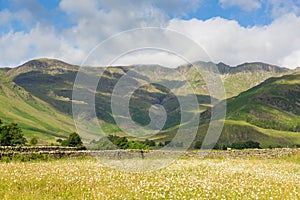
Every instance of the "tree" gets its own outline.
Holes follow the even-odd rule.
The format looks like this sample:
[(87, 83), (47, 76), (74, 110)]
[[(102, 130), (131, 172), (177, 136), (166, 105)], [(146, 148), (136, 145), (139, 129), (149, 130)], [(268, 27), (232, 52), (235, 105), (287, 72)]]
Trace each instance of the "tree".
[(128, 139), (125, 137), (120, 137), (116, 139), (113, 141), (113, 144), (117, 146), (122, 149), (128, 149), (129, 147)]
[(62, 140), (61, 144), (63, 145), (61, 146), (79, 147), (82, 147), (83, 145), (83, 143), (78, 133), (74, 132), (73, 133), (72, 132), (66, 140)]
[(82, 142), (80, 137), (78, 133), (74, 132), (71, 134), (70, 135), (68, 139), (69, 143), (69, 146), (74, 147), (82, 146), (83, 144), (83, 142)]
[(213, 148), (213, 149), (217, 150), (221, 149), (221, 147), (217, 142)]
[(197, 149), (201, 149), (202, 143), (201, 141), (196, 141), (194, 145), (194, 148)]
[[(110, 135), (106, 138), (109, 139), (106, 141), (110, 141), (114, 146), (113, 148), (118, 147), (116, 148), (125, 149), (149, 149), (149, 146), (143, 142), (134, 141), (130, 141), (125, 137), (121, 137), (114, 135)], [(155, 142), (153, 141), (154, 142), (154, 146), (155, 146)], [(153, 144), (152, 141), (151, 144)]]
[(152, 140), (150, 140), (146, 139), (143, 143), (149, 146), (155, 146), (155, 142)]
[(31, 145), (35, 145), (39, 142), (38, 141), (37, 137), (34, 137), (30, 139), (30, 143)]
[(61, 138), (60, 138), (55, 141), (61, 144), (63, 141)]
[(22, 145), (26, 143), (27, 142), (24, 136), (23, 136), (21, 128), (18, 127), (18, 124), (14, 123), (9, 124), (7, 125), (3, 125), (2, 121), (0, 119), (0, 145), (3, 146), (7, 146)]
[(159, 142), (158, 145), (159, 147), (163, 147), (165, 145), (161, 142)]
[(232, 144), (231, 147), (235, 149), (242, 149), (257, 148), (261, 148), (260, 145), (260, 143), (253, 141), (249, 140), (251, 141), (241, 142), (237, 142)]

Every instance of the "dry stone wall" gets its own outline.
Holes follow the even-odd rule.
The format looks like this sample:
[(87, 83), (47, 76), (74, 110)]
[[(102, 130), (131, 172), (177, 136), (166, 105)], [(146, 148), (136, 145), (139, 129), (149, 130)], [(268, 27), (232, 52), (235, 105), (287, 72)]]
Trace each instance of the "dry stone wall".
[(206, 150), (181, 152), (179, 151), (171, 151), (137, 150), (105, 150), (97, 151), (81, 150), (77, 148), (71, 147), (47, 146), (39, 146), (31, 147), (24, 146), (20, 147), (0, 147), (0, 158), (4, 156), (8, 157), (12, 157), (18, 155), (26, 156), (39, 155), (44, 155), (48, 156), (52, 158), (57, 158), (86, 157), (95, 157), (107, 159), (121, 159), (144, 158), (151, 157), (153, 152), (159, 158), (167, 158), (176, 155), (185, 157), (198, 158), (206, 157), (211, 158), (263, 158), (268, 159), (281, 157), (296, 154), (300, 154), (300, 148), (286, 148), (264, 149), (256, 149), (234, 150), (216, 150), (208, 151)]

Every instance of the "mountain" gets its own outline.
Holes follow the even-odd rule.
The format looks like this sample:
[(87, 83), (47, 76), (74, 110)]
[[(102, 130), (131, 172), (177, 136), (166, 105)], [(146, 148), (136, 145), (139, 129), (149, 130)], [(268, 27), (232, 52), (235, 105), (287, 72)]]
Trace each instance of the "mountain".
[(222, 63), (217, 64), (218, 68), (222, 75), (222, 79), (223, 79), (226, 90), (227, 98), (235, 96), (242, 92), (247, 90), (261, 83), (268, 78), (282, 76), (282, 75), (292, 73), (292, 70), (289, 69), (267, 64), (255, 62), (256, 63), (246, 63), (233, 67), (228, 66)]
[(197, 94), (207, 95), (208, 93), (204, 80), (199, 73), (199, 71), (203, 70), (203, 66), (208, 64), (208, 66), (215, 65), (219, 72), (225, 88), (226, 92), (226, 97), (229, 98), (237, 95), (242, 92), (247, 90), (261, 83), (265, 80), (272, 77), (278, 77), (287, 74), (291, 73), (294, 71), (289, 69), (263, 63), (257, 62), (250, 63), (246, 63), (236, 66), (230, 66), (223, 63), (213, 64), (215, 63), (196, 62), (192, 68), (190, 65), (181, 66), (177, 68), (177, 71), (187, 78), (188, 82), (190, 83)]
[[(18, 122), (24, 130), (26, 136), (29, 138), (33, 135), (38, 135), (44, 142), (54, 142), (58, 137), (62, 137), (74, 130), (72, 118), (72, 92), (73, 86), (79, 67), (58, 60), (50, 59), (36, 59), (25, 63), (19, 67), (10, 69), (9, 68), (1, 69), (0, 95), (1, 101), (7, 106), (2, 106), (0, 118), (4, 119), (4, 121), (14, 121)], [(189, 65), (181, 66), (175, 69), (170, 69), (159, 66), (139, 66), (144, 70), (140, 71), (135, 70), (130, 82), (134, 84), (139, 84), (143, 85), (134, 92), (130, 101), (130, 113), (133, 120), (137, 123), (143, 125), (147, 125), (150, 121), (148, 109), (153, 105), (158, 104), (163, 104), (167, 114), (167, 120), (163, 129), (160, 134), (156, 137), (157, 141), (169, 140), (176, 130), (180, 121), (180, 116), (179, 103), (175, 95), (170, 89), (177, 91), (183, 99), (189, 95), (187, 83), (191, 85), (199, 101), (200, 110), (190, 112), (202, 112), (210, 107), (210, 100), (204, 80), (197, 70), (205, 65), (202, 61), (194, 64), (194, 68)], [(249, 91), (243, 92), (261, 83), (271, 77), (278, 77), (292, 72), (291, 70), (275, 66), (262, 63), (247, 63), (234, 67), (222, 63), (216, 65), (221, 74), (225, 86), (227, 97), (239, 96), (230, 99), (228, 104), (229, 116), (225, 128), (234, 138), (223, 143), (235, 141), (236, 135), (240, 132), (228, 127), (236, 123), (241, 127), (237, 130), (245, 128), (243, 123), (249, 123), (252, 128), (246, 127), (249, 132), (254, 130), (254, 126), (261, 129), (257, 124), (237, 117), (236, 113), (235, 104), (240, 105), (233, 99), (239, 99)], [(125, 135), (116, 124), (111, 109), (111, 95), (117, 83), (125, 74), (137, 66), (120, 66), (118, 67), (98, 68), (102, 74), (101, 78), (96, 74), (86, 74), (89, 80), (96, 77), (100, 78), (97, 88), (95, 98), (96, 106), (96, 114), (103, 130), (107, 134), (112, 134)], [(172, 88), (168, 88), (161, 86), (165, 84), (172, 86)], [(147, 84), (148, 81), (157, 83)], [(201, 125), (200, 129), (204, 127), (207, 125)], [(178, 72), (182, 75), (178, 77)], [(282, 130), (278, 130), (281, 135)], [(277, 144), (276, 141), (271, 144)]]
[(287, 131), (300, 132), (300, 72), (294, 73), (277, 78), (272, 78), (268, 79), (261, 84), (247, 91), (242, 93), (238, 96), (229, 100), (228, 103), (228, 118), (234, 120), (242, 120), (263, 128), (269, 128), (277, 130)]
[(64, 113), (59, 112), (55, 109), (48, 103), (36, 97), (18, 85), (8, 78), (7, 79), (7, 74), (11, 69), (0, 69), (0, 76), (0, 119), (7, 123), (12, 122), (17, 122), (24, 131), (25, 134), (28, 139), (34, 137), (39, 138), (39, 143), (43, 144), (47, 143), (49, 144), (54, 141), (54, 138), (62, 138), (66, 137), (70, 132), (75, 131), (73, 121), (70, 116), (69, 116)]
[[(296, 144), (300, 144), (300, 72), (296, 72), (279, 77), (269, 78), (262, 83), (246, 91), (241, 93), (237, 96), (227, 100), (227, 114), (225, 124), (219, 143), (221, 145), (227, 145), (234, 142), (252, 140), (260, 142), (263, 147), (274, 146), (291, 146)], [(207, 123), (200, 126), (203, 130), (207, 129)], [(206, 114), (201, 115), (208, 120), (209, 114)], [(197, 140), (201, 140), (203, 136), (199, 135)]]

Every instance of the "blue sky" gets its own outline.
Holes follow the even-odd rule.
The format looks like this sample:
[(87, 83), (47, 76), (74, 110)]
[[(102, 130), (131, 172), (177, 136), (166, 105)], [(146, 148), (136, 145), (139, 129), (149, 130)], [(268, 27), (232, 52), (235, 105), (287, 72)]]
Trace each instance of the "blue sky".
[[(257, 25), (265, 25), (269, 24), (273, 21), (272, 10), (272, 5), (267, 1), (258, 1), (260, 6), (257, 8), (248, 7), (250, 10), (245, 9), (248, 5), (243, 6), (236, 3), (229, 4), (226, 6), (220, 0), (212, 0), (208, 1), (197, 1), (197, 5), (193, 8), (185, 10), (175, 9), (170, 5), (168, 10), (168, 4), (173, 1), (166, 1), (162, 7), (158, 1), (153, 1), (152, 4), (157, 7), (165, 11), (170, 18), (179, 18), (188, 20), (193, 18), (205, 20), (218, 16), (227, 19), (237, 20), (241, 26), (247, 27)], [(29, 9), (40, 21), (44, 20), (58, 27), (62, 26), (67, 27), (74, 25), (71, 20), (69, 20), (65, 12), (59, 8), (60, 0), (0, 0), (0, 11), (7, 10), (12, 12), (16, 12), (23, 9)], [(30, 27), (17, 20), (11, 22), (12, 27), (9, 27), (16, 31), (26, 31), (30, 30)], [(295, 6), (300, 7), (300, 1), (295, 0), (291, 0)], [(1, 28), (1, 32), (8, 31), (8, 27), (2, 26)], [(186, 3), (188, 4), (188, 1), (183, 1), (182, 6)], [(287, 5), (281, 4), (282, 9)], [(288, 10), (292, 8), (284, 8)], [(42, 10), (38, 12), (36, 9)], [(237, 0), (232, 2), (239, 2)], [(123, 2), (119, 0), (120, 4)], [(31, 24), (32, 27), (35, 24)]]
[(241, 26), (247, 27), (257, 25), (266, 25), (272, 22), (272, 16), (266, 7), (267, 7), (267, 4), (261, 4), (261, 8), (249, 11), (246, 11), (239, 6), (237, 5), (233, 5), (226, 7), (222, 7), (222, 4), (217, 0), (211, 0), (209, 4), (207, 3), (202, 6), (195, 12), (190, 13), (185, 19), (189, 19), (194, 18), (205, 20), (218, 16), (226, 19), (230, 19), (238, 21)]
[(300, 0), (212, 0), (208, 1), (200, 0), (160, 0), (141, 1), (135, 0), (79, 0), (75, 1), (69, 0), (0, 0), (0, 66), (15, 66), (29, 59), (41, 57), (51, 57), (61, 59), (71, 63), (78, 64), (96, 44), (119, 32), (134, 28), (147, 27), (158, 27), (169, 28), (186, 34), (204, 47), (214, 62), (225, 62), (231, 65), (236, 65), (243, 62), (260, 61), (293, 68), (300, 65), (300, 46), (298, 37), (300, 24)]

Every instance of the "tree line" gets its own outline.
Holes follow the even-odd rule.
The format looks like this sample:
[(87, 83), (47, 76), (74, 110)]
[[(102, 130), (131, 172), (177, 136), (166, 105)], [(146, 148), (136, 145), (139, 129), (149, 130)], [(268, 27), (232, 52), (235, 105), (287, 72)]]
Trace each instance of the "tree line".
[[(19, 124), (15, 123), (4, 124), (0, 118), (0, 146), (9, 146), (24, 145), (28, 143), (27, 139), (25, 138), (22, 129), (17, 125)], [(64, 140), (60, 139), (56, 140), (63, 146), (78, 147), (83, 147), (83, 143), (79, 135), (75, 132), (74, 132), (69, 135), (67, 139)], [(33, 137), (29, 142), (30, 145), (36, 145), (38, 142), (37, 138)]]
[[(261, 149), (260, 143), (250, 140), (249, 141), (245, 141), (235, 142), (229, 145), (221, 145), (217, 143), (213, 148), (213, 149), (220, 150), (226, 150), (227, 148), (238, 149), (251, 149), (255, 148), (257, 149)], [(196, 149), (201, 149), (202, 147), (202, 141), (196, 141), (194, 147)]]

